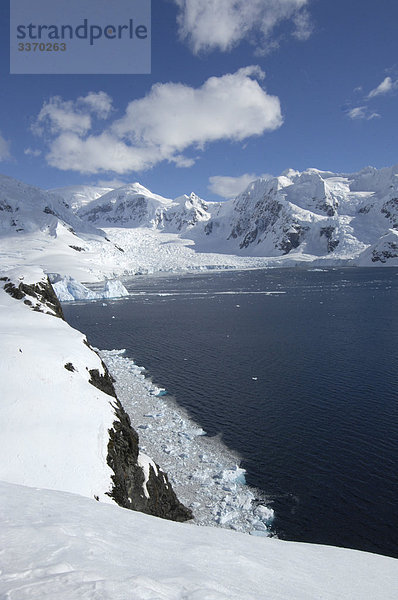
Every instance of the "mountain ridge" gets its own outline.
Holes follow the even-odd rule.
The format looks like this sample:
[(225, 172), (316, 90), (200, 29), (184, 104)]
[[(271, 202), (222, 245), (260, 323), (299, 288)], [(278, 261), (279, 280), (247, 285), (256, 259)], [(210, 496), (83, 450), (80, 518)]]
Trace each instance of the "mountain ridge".
[(359, 266), (398, 266), (398, 165), (378, 169), (369, 166), (353, 174), (340, 174), (311, 168), (301, 172), (290, 169), (284, 171), (280, 176), (255, 180), (236, 198), (222, 202), (207, 202), (192, 192), (172, 199), (155, 194), (137, 182), (113, 189), (94, 186), (72, 186), (46, 191), (0, 175), (0, 242), (4, 247), (2, 265), (12, 269), (17, 248), (25, 244), (37, 263), (47, 272), (73, 276), (86, 281), (145, 272), (202, 268), (289, 266), (301, 263), (312, 264)]

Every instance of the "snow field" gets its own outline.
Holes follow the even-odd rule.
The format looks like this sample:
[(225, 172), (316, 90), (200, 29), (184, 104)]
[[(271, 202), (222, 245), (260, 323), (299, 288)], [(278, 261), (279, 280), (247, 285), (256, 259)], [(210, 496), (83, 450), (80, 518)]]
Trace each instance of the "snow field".
[(0, 553), (0, 597), (6, 600), (322, 600), (395, 600), (398, 571), (398, 561), (387, 557), (330, 547), (258, 538), (230, 531), (171, 522), (63, 492), (34, 489), (0, 482), (0, 547), (8, 549)]

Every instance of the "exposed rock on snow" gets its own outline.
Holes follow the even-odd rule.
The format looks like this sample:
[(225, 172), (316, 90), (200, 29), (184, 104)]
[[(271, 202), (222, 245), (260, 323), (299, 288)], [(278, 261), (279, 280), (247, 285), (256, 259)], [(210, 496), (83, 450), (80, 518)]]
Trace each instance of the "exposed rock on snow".
[(370, 259), (375, 265), (383, 265), (387, 264), (391, 266), (398, 266), (398, 228), (395, 230), (391, 230), (379, 239), (377, 243), (371, 246), (365, 251), (361, 257), (361, 264), (367, 265)]
[(160, 468), (150, 473), (150, 479), (145, 486), (146, 477), (138, 461), (138, 437), (116, 396), (112, 380), (105, 365), (89, 346), (84, 336), (53, 316), (63, 317), (61, 307), (44, 273), (37, 270), (33, 272), (29, 271), (8, 273), (1, 279), (0, 294), (0, 337), (2, 396), (0, 408), (0, 429), (4, 446), (0, 463), (0, 478), (10, 482), (72, 492), (110, 502), (110, 497), (127, 508), (181, 521), (191, 518), (191, 512), (180, 504)]

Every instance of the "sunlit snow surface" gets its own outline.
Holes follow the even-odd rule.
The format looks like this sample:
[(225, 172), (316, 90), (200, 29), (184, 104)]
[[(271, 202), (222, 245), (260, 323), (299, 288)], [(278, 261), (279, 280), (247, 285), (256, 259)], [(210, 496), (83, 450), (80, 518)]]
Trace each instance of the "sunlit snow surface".
[(202, 429), (198, 427), (164, 390), (155, 386), (144, 374), (145, 369), (136, 365), (131, 359), (123, 357), (124, 350), (113, 350), (99, 352), (116, 380), (116, 389), (118, 396), (140, 436), (140, 446), (143, 452), (153, 458), (168, 475), (179, 499), (193, 510), (196, 524), (221, 526), (244, 532), (249, 532), (253, 535), (267, 536), (273, 519), (273, 510), (265, 506), (266, 500), (260, 492), (245, 485), (244, 470), (239, 467), (239, 457), (227, 449), (219, 439), (207, 437)]
[(0, 599), (5, 600), (349, 600), (395, 600), (398, 560), (377, 555), (332, 547), (286, 542), (274, 539), (260, 539), (230, 531), (171, 522), (71, 494), (0, 483), (0, 543), (3, 550), (0, 554)]

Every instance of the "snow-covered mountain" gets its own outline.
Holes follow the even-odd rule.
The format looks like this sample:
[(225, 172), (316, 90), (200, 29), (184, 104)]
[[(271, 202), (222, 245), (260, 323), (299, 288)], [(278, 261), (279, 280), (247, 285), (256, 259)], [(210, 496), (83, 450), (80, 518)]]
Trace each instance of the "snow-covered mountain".
[(66, 187), (50, 189), (49, 192), (61, 197), (72, 209), (75, 212), (82, 207), (85, 206), (98, 198), (115, 189), (110, 187), (105, 187), (85, 185), (75, 185), (73, 186), (66, 186)]
[(117, 226), (122, 227), (147, 227), (176, 233), (189, 230), (200, 222), (207, 221), (210, 217), (207, 204), (193, 193), (189, 196), (184, 195), (173, 201), (153, 193), (138, 183), (133, 183), (109, 192), (87, 205), (82, 206), (78, 213), (82, 219), (101, 227)]
[[(202, 232), (196, 231), (194, 236), (198, 249), (210, 249), (253, 256), (308, 255), (346, 260), (355, 259), (368, 249), (360, 264), (384, 263), (393, 261), (397, 264), (398, 253), (394, 247), (398, 240), (398, 166), (379, 170), (369, 168), (352, 175), (341, 175), (310, 169), (302, 173), (290, 170), (278, 177), (270, 179), (259, 179), (250, 184), (247, 189), (234, 200), (221, 204), (204, 227)], [(388, 234), (388, 251), (383, 254), (378, 249), (382, 238), (384, 246)]]
[(398, 264), (396, 245), (398, 241), (398, 166), (378, 170), (370, 167), (353, 174), (339, 174), (311, 169), (301, 173), (290, 169), (278, 177), (254, 180), (236, 199), (218, 203), (204, 201), (194, 194), (171, 200), (152, 193), (138, 183), (123, 186), (83, 205), (76, 213), (86, 222), (104, 228), (147, 228), (153, 231), (177, 233), (180, 237), (195, 240), (195, 251), (219, 253), (249, 257), (278, 257), (288, 255), (297, 259), (325, 259), (329, 263), (356, 260), (358, 264)]
[(12, 233), (22, 234), (40, 231), (52, 237), (56, 237), (58, 228), (66, 228), (72, 233), (95, 233), (101, 235), (99, 231), (79, 218), (71, 209), (63, 197), (54, 193), (50, 193), (33, 186), (26, 184), (4, 175), (0, 175), (0, 234), (5, 235)]
[(311, 169), (301, 173), (290, 169), (277, 178), (255, 180), (235, 199), (225, 202), (206, 202), (192, 193), (172, 200), (153, 193), (137, 182), (115, 189), (81, 186), (45, 191), (4, 176), (0, 176), (0, 254), (2, 267), (8, 269), (19, 265), (20, 261), (39, 266), (49, 273), (73, 277), (81, 281), (94, 281), (148, 272), (214, 268), (288, 266), (300, 263), (325, 265), (398, 266), (398, 165), (378, 170), (370, 167), (353, 174), (339, 174)]

